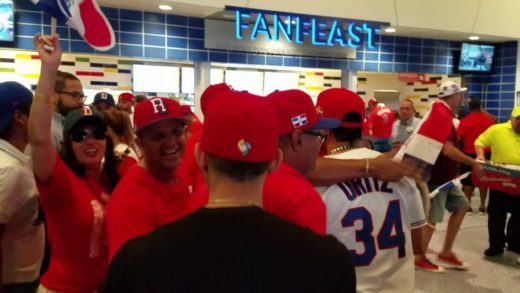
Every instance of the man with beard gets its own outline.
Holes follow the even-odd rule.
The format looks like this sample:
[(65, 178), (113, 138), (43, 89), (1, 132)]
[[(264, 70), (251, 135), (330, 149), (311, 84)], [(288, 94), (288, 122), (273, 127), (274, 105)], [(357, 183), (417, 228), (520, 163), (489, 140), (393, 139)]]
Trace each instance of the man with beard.
[(58, 152), (61, 150), (63, 139), (63, 127), (62, 123), (68, 112), (82, 106), (86, 97), (84, 94), (81, 82), (75, 75), (66, 72), (58, 71), (57, 73), (55, 85), (55, 91), (58, 97), (53, 114), (51, 126), (51, 132), (53, 144)]

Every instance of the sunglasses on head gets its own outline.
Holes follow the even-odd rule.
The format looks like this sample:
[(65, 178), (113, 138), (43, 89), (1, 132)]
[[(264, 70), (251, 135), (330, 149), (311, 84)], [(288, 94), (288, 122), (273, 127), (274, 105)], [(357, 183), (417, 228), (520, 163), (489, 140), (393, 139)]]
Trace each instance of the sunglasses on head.
[(84, 130), (80, 130), (72, 132), (70, 136), (71, 140), (78, 143), (86, 141), (89, 137), (92, 137), (97, 140), (105, 140), (106, 136), (106, 135), (105, 131), (98, 129), (92, 129), (94, 130), (86, 129), (82, 129)]

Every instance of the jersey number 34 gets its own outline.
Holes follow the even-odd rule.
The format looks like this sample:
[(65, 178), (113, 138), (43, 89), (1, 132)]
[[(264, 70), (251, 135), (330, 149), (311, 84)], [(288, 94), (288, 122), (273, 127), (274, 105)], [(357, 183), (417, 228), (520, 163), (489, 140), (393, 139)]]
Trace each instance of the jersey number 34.
[(355, 231), (356, 241), (364, 244), (364, 250), (361, 254), (354, 250), (349, 250), (352, 259), (355, 266), (366, 266), (370, 265), (376, 255), (378, 250), (398, 248), (398, 258), (406, 257), (405, 242), (405, 235), (403, 231), (400, 206), (398, 200), (394, 200), (389, 202), (384, 220), (375, 240), (373, 233), (374, 228), (371, 213), (364, 207), (357, 207), (348, 210), (342, 221), (342, 227), (347, 228), (354, 227), (356, 221), (362, 221), (362, 228)]

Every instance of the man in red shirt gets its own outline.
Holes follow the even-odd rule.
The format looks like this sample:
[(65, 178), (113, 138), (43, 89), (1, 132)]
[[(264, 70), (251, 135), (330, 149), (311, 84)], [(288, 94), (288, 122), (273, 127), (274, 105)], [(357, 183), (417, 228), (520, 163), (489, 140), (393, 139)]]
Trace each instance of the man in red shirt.
[(139, 104), (135, 107), (134, 121), (137, 135), (136, 143), (142, 151), (143, 158), (138, 164), (131, 168), (113, 192), (107, 212), (107, 224), (109, 243), (109, 254), (110, 260), (125, 242), (135, 237), (149, 233), (159, 226), (185, 216), (188, 212), (190, 197), (189, 181), (184, 173), (177, 170), (183, 156), (186, 138), (185, 123), (182, 119), (183, 114), (179, 103), (172, 99), (155, 97)]
[(390, 139), (392, 132), (393, 125), (395, 120), (395, 116), (394, 111), (390, 108), (381, 103), (377, 103), (377, 101), (373, 98), (368, 102), (368, 107), (371, 112), (368, 118), (367, 122), (368, 132), (369, 136), (373, 137), (374, 141), (374, 150), (381, 152), (386, 152), (391, 150)]
[[(474, 143), (478, 136), (490, 127), (490, 126), (495, 124), (494, 118), (486, 112), (482, 111), (480, 100), (473, 98), (468, 103), (471, 113), (462, 119), (457, 129), (457, 135), (459, 140), (463, 145), (462, 149), (465, 154), (473, 158), (476, 158)], [(463, 192), (471, 203), (471, 197), (475, 186), (470, 176), (460, 182), (463, 184)], [(479, 213), (483, 215), (486, 211), (486, 199), (488, 190), (487, 188), (479, 187), (480, 201)], [(461, 167), (461, 174), (471, 170), (468, 166), (463, 164)], [(490, 152), (489, 147), (486, 151), (486, 156), (489, 161)]]
[(326, 230), (326, 208), (321, 198), (314, 188), (303, 176), (314, 169), (320, 148), (327, 135), (327, 130), (338, 127), (340, 123), (338, 119), (328, 118), (320, 118), (310, 96), (301, 90), (286, 90), (284, 91), (275, 91), (266, 97), (274, 106), (278, 120), (279, 138), (279, 147), (283, 153), (283, 161), (278, 169), (268, 175), (264, 186), (262, 202), (265, 210), (281, 218), (307, 228), (319, 234), (324, 235)]

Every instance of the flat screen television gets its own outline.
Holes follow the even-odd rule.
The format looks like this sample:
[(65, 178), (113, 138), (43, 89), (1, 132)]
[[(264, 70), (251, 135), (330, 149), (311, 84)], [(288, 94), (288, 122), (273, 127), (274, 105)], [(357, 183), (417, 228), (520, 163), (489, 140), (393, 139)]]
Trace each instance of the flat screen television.
[(0, 43), (13, 43), (15, 35), (14, 32), (14, 5), (13, 0), (0, 0)]
[(459, 70), (464, 71), (481, 71), (486, 72), (491, 70), (493, 60), (494, 52), (495, 47), (491, 45), (475, 44), (463, 43), (462, 45), (459, 66)]

